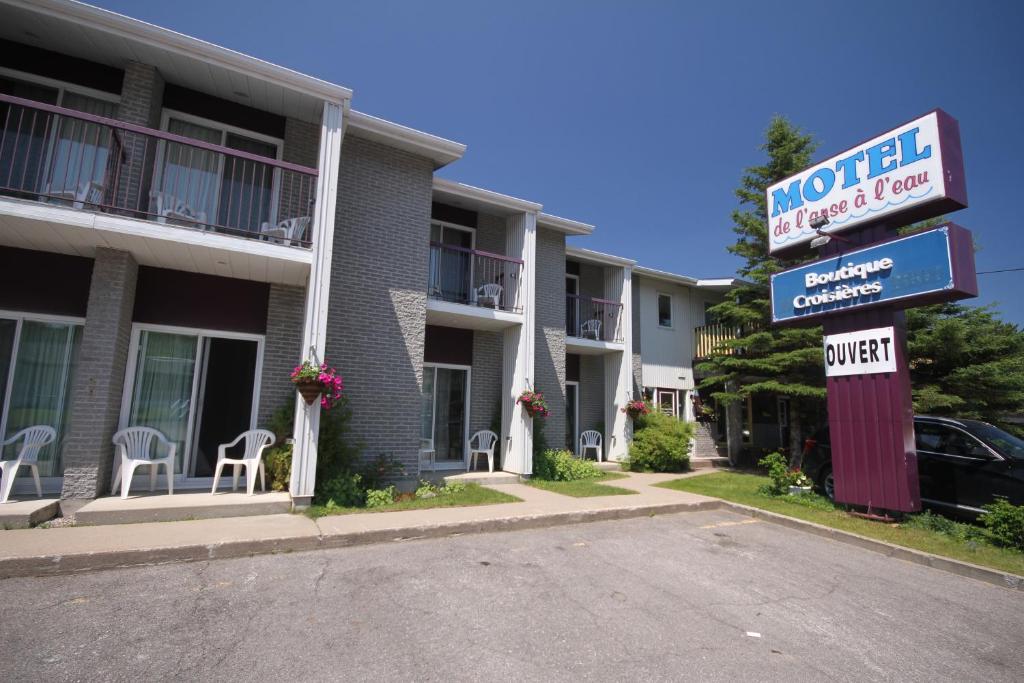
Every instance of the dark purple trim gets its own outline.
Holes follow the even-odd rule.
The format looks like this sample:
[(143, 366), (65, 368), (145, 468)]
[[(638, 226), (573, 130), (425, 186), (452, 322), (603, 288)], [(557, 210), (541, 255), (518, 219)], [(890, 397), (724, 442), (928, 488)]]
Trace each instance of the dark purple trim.
[(238, 150), (193, 139), (133, 124), (21, 98), (0, 94), (0, 101), (32, 109), (43, 111), (144, 135), (217, 153), (249, 160), (287, 170), (313, 176), (319, 175), (317, 169), (265, 157)]
[[(121, 69), (55, 52), (23, 43), (0, 39), (0, 51), (3, 66), (18, 71), (91, 88), (116, 95), (121, 95), (124, 75)], [(23, 80), (16, 77), (9, 77), (18, 80)]]
[(144, 266), (139, 266), (133, 317), (135, 322), (260, 334), (266, 334), (267, 309), (269, 298), (269, 285), (265, 283)]
[(424, 362), (457, 365), (472, 366), (472, 361), (474, 336), (472, 330), (431, 325), (426, 325), (424, 345)]
[(966, 208), (968, 204), (962, 146), (958, 121), (942, 110), (936, 108), (939, 136), (939, 143), (944, 174), (945, 194), (961, 208)]
[(447, 250), (456, 251), (498, 260), (524, 265), (524, 260), (517, 258), (480, 250), (473, 249), (431, 241), (430, 246)]
[(588, 301), (596, 303), (622, 307), (621, 302), (582, 295), (577, 295), (566, 293), (567, 298), (572, 298), (584, 301)]
[(84, 257), (9, 247), (0, 247), (0, 309), (32, 313), (86, 317), (93, 265), (93, 259)]
[(566, 368), (565, 366), (566, 381), (579, 382), (581, 373), (580, 370), (580, 356), (577, 354), (566, 354)]
[(283, 140), (287, 118), (249, 106), (220, 98), (184, 87), (169, 83), (164, 88), (162, 104), (164, 108), (194, 115), (279, 139)]

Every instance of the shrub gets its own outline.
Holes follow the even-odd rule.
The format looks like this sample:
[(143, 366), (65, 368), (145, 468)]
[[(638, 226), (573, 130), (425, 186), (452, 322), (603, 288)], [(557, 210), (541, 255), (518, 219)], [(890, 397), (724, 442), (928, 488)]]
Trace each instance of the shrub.
[(686, 471), (689, 467), (689, 451), (692, 434), (692, 425), (655, 411), (639, 416), (635, 422), (636, 428), (626, 467), (632, 471), (677, 472)]
[(994, 503), (983, 506), (986, 511), (982, 518), (982, 522), (988, 530), (993, 541), (1000, 545), (1024, 551), (1024, 506), (1016, 506), (1005, 500), (998, 500)]
[(329, 507), (361, 507), (365, 502), (366, 488), (359, 473), (340, 473), (327, 482), (317, 482), (317, 501)]
[(533, 478), (551, 481), (570, 481), (600, 477), (602, 473), (593, 463), (576, 458), (569, 450), (563, 450), (547, 449), (534, 458)]
[(780, 495), (788, 493), (788, 489), (795, 479), (789, 467), (787, 458), (778, 452), (774, 452), (767, 455), (758, 461), (758, 465), (766, 469), (771, 482), (766, 488), (765, 492), (771, 495)]
[(288, 443), (265, 450), (263, 458), (268, 485), (272, 491), (285, 491), (289, 490), (293, 445)]
[(930, 511), (926, 511), (920, 514), (908, 516), (902, 525), (909, 528), (915, 528), (940, 533), (963, 542), (977, 541), (988, 541), (985, 532), (981, 529), (973, 525), (955, 521)]
[(365, 499), (366, 507), (371, 508), (380, 507), (394, 503), (396, 498), (397, 492), (394, 486), (389, 486), (383, 489), (371, 489), (367, 490)]

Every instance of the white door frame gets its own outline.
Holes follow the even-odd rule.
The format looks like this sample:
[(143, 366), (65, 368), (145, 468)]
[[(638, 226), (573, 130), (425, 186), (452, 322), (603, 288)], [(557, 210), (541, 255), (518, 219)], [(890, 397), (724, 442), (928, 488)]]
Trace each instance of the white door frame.
[[(200, 408), (197, 401), (200, 381), (199, 373), (203, 366), (201, 357), (204, 347), (203, 341), (207, 338), (216, 338), (252, 341), (257, 343), (252, 400), (250, 410), (250, 430), (257, 427), (259, 401), (261, 386), (265, 335), (211, 329), (143, 323), (133, 323), (119, 418), (118, 430), (128, 427), (138, 368), (138, 357), (141, 332), (147, 331), (196, 337), (196, 355), (186, 435), (183, 441), (185, 450), (182, 456), (182, 473), (173, 475), (175, 486), (185, 488), (204, 488), (212, 485), (212, 477), (192, 477), (187, 474), (191, 468), (191, 460), (194, 456), (194, 434)], [(134, 476), (132, 486), (142, 485), (144, 477), (148, 476), (148, 472)], [(115, 456), (112, 466), (111, 477), (115, 475), (120, 463)]]
[(428, 368), (433, 370), (440, 369), (466, 370), (464, 406), (463, 462), (461, 464), (451, 461), (441, 462), (436, 459), (436, 445), (435, 432), (436, 428), (437, 388), (436, 373), (434, 379), (432, 400), (433, 412), (431, 426), (431, 448), (435, 449), (434, 470), (463, 469), (467, 468), (469, 464), (469, 432), (471, 403), (472, 367), (467, 365), (424, 362), (423, 366), (425, 372)]
[(669, 394), (672, 398), (672, 417), (678, 418), (678, 390), (672, 389), (667, 389), (655, 388), (655, 404), (660, 412), (661, 410), (661, 394)]

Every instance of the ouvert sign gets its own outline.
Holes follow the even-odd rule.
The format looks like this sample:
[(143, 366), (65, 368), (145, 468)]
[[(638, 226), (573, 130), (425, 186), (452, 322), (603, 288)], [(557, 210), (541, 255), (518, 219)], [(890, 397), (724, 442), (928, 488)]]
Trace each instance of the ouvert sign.
[(823, 232), (840, 232), (882, 221), (900, 225), (965, 207), (967, 203), (958, 123), (941, 109), (934, 111), (880, 135), (768, 187), (766, 194), (769, 219), (769, 243), (771, 253), (790, 251), (807, 243), (818, 234), (810, 223), (823, 216), (829, 220)]

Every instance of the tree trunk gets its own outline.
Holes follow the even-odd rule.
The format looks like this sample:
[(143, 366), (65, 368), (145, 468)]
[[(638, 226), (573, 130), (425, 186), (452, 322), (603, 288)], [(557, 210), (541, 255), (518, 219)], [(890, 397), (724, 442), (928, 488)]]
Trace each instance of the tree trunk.
[(789, 431), (790, 469), (801, 469), (803, 457), (802, 421), (801, 406), (794, 400), (790, 400)]

